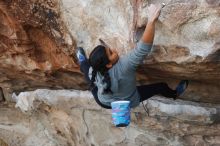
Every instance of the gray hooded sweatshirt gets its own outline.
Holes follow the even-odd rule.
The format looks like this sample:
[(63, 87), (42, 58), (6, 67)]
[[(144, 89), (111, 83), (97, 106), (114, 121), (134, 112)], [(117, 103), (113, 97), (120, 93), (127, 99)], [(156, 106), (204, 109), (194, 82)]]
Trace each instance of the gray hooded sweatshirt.
[[(98, 88), (98, 97), (101, 103), (105, 104), (103, 105), (111, 106), (111, 102), (115, 101), (126, 100), (131, 102), (131, 107), (135, 107), (139, 105), (140, 101), (140, 96), (137, 90), (136, 85), (136, 70), (139, 64), (140, 65), (143, 61), (145, 56), (149, 54), (151, 50), (152, 46), (151, 44), (147, 44), (141, 41), (139, 41), (139, 42), (135, 48), (125, 55), (119, 58), (118, 62), (109, 70), (109, 74), (111, 79), (111, 89), (113, 93), (114, 94), (103, 94), (103, 89), (106, 85), (102, 82), (103, 78), (103, 76), (102, 75), (98, 73), (95, 80), (95, 84)], [(90, 68), (89, 75), (90, 79), (92, 75), (92, 68)]]

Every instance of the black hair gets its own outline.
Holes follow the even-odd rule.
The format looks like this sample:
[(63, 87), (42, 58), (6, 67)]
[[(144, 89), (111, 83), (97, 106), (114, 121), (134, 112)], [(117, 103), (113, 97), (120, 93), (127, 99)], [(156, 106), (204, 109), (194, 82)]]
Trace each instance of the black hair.
[(93, 68), (91, 82), (90, 87), (94, 87), (94, 84), (95, 78), (98, 72), (104, 77), (103, 82), (107, 84), (107, 86), (104, 90), (104, 93), (102, 94), (112, 94), (111, 87), (111, 79), (108, 72), (109, 69), (105, 66), (110, 62), (106, 53), (106, 50), (104, 46), (100, 45), (99, 45), (94, 48), (94, 49), (91, 53), (89, 57), (89, 62), (92, 68)]

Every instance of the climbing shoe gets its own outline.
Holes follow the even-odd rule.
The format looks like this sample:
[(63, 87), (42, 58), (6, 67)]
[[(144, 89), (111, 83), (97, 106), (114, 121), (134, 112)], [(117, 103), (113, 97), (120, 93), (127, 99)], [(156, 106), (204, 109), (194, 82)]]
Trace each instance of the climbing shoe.
[(87, 59), (86, 56), (84, 49), (81, 47), (77, 47), (76, 51), (76, 55), (78, 60), (79, 65), (80, 64)]
[(187, 89), (189, 81), (187, 80), (181, 80), (179, 84), (178, 84), (176, 88), (177, 96), (177, 97), (183, 94), (186, 89)]

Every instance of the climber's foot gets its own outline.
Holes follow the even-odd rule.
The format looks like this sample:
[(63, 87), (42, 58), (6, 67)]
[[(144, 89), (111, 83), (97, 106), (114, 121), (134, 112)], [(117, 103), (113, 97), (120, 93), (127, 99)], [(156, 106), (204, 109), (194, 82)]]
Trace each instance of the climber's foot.
[(76, 55), (78, 60), (79, 65), (80, 64), (87, 59), (86, 56), (84, 49), (81, 47), (77, 47), (76, 51)]
[(188, 86), (189, 81), (187, 80), (181, 80), (179, 84), (178, 84), (176, 88), (177, 96), (178, 97), (184, 93)]

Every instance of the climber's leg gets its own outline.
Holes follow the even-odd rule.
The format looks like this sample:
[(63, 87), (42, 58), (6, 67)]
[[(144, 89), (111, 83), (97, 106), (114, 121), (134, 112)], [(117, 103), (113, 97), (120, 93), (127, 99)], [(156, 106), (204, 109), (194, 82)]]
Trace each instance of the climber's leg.
[(81, 72), (83, 73), (86, 80), (89, 85), (90, 83), (90, 79), (88, 73), (89, 75), (89, 70), (90, 66), (88, 60), (86, 59), (85, 61), (81, 62), (80, 67)]
[(181, 80), (179, 84), (177, 86), (175, 90), (171, 89), (167, 84), (168, 83), (159, 83), (147, 85), (137, 86), (137, 89), (141, 97), (140, 101), (142, 101), (146, 100), (151, 97), (155, 95), (159, 94), (166, 97), (171, 98), (173, 98), (175, 100), (178, 96), (182, 95), (187, 88), (188, 86), (188, 80)]
[(155, 83), (157, 84), (153, 84), (147, 85), (137, 86), (137, 89), (141, 97), (140, 102), (141, 102), (148, 99), (153, 96), (156, 95), (160, 94), (161, 95), (166, 97), (175, 99), (177, 97), (177, 93), (176, 90), (174, 90), (170, 88), (169, 87), (166, 83)]
[(88, 74), (90, 66), (84, 50), (82, 47), (78, 47), (76, 51), (76, 55), (78, 60), (78, 64), (79, 62), (81, 72), (83, 73), (86, 80), (90, 85), (90, 80)]

